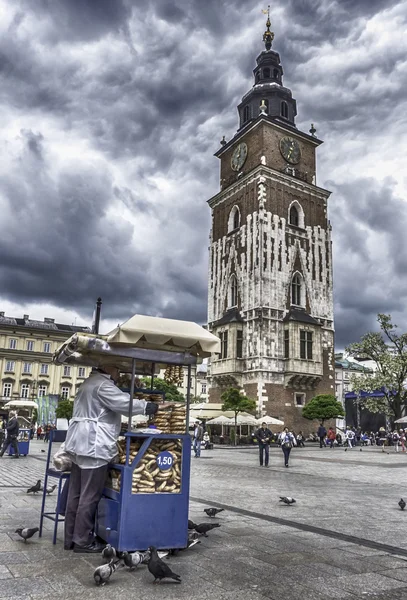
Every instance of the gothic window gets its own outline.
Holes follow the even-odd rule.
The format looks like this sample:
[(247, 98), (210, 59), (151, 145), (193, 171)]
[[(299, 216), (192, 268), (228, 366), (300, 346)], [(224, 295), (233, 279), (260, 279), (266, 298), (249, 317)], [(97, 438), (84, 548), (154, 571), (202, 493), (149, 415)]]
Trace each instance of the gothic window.
[(236, 345), (236, 358), (242, 358), (243, 356), (243, 331), (241, 330), (237, 330)]
[(263, 68), (263, 77), (267, 79), (270, 78), (270, 70), (269, 68), (265, 68), (264, 70)]
[(229, 307), (233, 307), (237, 306), (238, 293), (237, 280), (236, 276), (234, 275), (233, 274), (230, 278), (229, 283)]
[(250, 118), (250, 106), (248, 105), (244, 107), (243, 116), (243, 122), (246, 123)]
[(309, 331), (301, 330), (300, 333), (300, 359), (312, 360), (313, 356), (313, 333)]
[(298, 211), (295, 205), (292, 205), (290, 209), (289, 216), (289, 221), (290, 225), (293, 225), (297, 227), (299, 226), (299, 216)]
[(223, 359), (227, 358), (228, 354), (228, 331), (224, 331), (220, 333), (221, 347), (221, 353), (220, 358)]
[(281, 103), (281, 116), (285, 118), (288, 118), (288, 106), (287, 102), (283, 101)]
[(232, 209), (229, 215), (228, 226), (228, 233), (232, 232), (240, 227), (240, 212), (238, 206), (235, 205)]
[(296, 199), (290, 205), (288, 211), (288, 223), (291, 225), (302, 228), (305, 228), (305, 216), (302, 207)]
[(289, 349), (289, 330), (287, 329), (285, 330), (284, 331), (284, 355), (286, 359), (288, 359), (290, 354)]
[(302, 300), (302, 278), (299, 273), (295, 273), (292, 279), (291, 288), (291, 305), (302, 306), (301, 298)]

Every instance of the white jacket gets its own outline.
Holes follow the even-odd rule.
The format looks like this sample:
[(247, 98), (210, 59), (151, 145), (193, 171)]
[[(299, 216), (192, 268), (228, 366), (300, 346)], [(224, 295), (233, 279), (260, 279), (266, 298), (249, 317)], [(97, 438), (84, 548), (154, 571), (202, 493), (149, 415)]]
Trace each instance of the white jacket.
[[(111, 461), (117, 453), (116, 444), (121, 428), (121, 415), (128, 415), (130, 395), (119, 390), (112, 380), (109, 375), (95, 371), (84, 381), (75, 397), (73, 415), (69, 425), (65, 443), (65, 450), (73, 457), (73, 461), (79, 464), (86, 462), (88, 468), (100, 466)], [(144, 414), (147, 402), (140, 400), (133, 400), (133, 414)]]

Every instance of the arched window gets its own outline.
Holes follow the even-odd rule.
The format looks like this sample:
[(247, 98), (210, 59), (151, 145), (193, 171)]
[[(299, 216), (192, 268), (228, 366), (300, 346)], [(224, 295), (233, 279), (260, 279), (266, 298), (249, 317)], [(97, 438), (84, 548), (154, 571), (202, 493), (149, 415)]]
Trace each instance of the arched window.
[(263, 71), (263, 77), (267, 79), (270, 78), (270, 69), (268, 68), (264, 68)]
[(232, 232), (240, 227), (240, 212), (239, 207), (235, 205), (232, 209), (229, 215), (228, 226), (228, 233)]
[(281, 116), (285, 118), (288, 118), (288, 106), (287, 102), (283, 101), (281, 103)]
[(298, 272), (293, 275), (291, 286), (291, 304), (298, 306), (302, 306), (302, 280), (301, 276)]
[(273, 74), (274, 79), (279, 80), (279, 73), (278, 69), (274, 69)]
[(298, 201), (294, 200), (290, 205), (288, 211), (288, 224), (305, 229), (305, 216), (302, 207)]
[(230, 278), (229, 283), (229, 308), (237, 306), (238, 295), (237, 280), (236, 276), (232, 275)]
[(299, 216), (298, 211), (295, 205), (292, 205), (289, 212), (289, 221), (290, 225), (293, 225), (297, 227), (299, 226)]
[(250, 109), (249, 105), (248, 105), (244, 107), (243, 117), (243, 121), (246, 122), (250, 119)]

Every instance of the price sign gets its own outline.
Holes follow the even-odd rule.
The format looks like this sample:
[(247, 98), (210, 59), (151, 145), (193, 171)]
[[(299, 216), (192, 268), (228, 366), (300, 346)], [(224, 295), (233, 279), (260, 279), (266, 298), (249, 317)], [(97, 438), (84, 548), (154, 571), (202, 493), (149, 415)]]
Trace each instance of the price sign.
[(158, 467), (162, 470), (168, 470), (173, 467), (174, 458), (172, 454), (168, 451), (164, 451), (159, 454), (158, 455), (156, 460)]

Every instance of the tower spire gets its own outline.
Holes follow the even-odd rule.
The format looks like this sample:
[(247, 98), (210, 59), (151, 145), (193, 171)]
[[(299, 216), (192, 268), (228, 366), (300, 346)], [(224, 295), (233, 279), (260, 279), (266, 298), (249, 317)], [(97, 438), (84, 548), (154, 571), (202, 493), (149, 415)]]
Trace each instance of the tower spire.
[(267, 18), (266, 25), (267, 28), (263, 36), (263, 41), (265, 44), (266, 49), (268, 52), (271, 48), (274, 37), (274, 32), (270, 31), (271, 22), (270, 19), (270, 6), (269, 4), (267, 10), (262, 10), (263, 14), (267, 14)]

